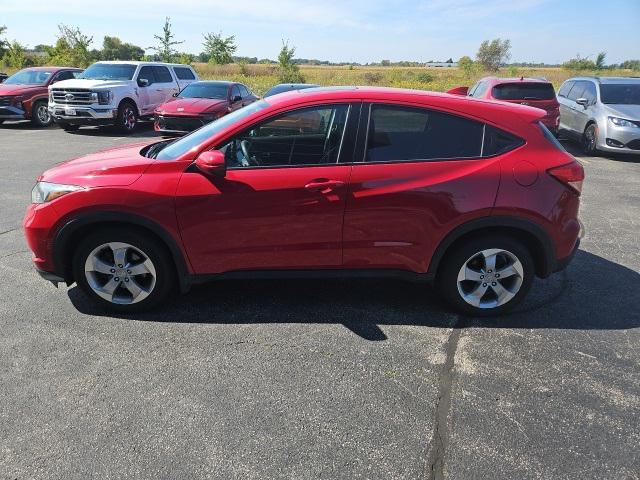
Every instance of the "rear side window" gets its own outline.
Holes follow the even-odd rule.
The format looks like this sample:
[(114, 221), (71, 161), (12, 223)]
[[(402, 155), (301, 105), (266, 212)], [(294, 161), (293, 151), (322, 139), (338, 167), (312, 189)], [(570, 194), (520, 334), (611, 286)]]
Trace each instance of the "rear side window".
[(549, 83), (507, 83), (494, 86), (492, 90), (493, 98), (500, 100), (550, 100), (555, 98), (555, 92), (552, 85)]
[(542, 122), (538, 122), (538, 124), (544, 137), (548, 141), (552, 144), (559, 150), (566, 152), (565, 148), (563, 146), (557, 139), (548, 129)]
[(195, 76), (191, 70), (191, 69), (184, 67), (174, 67), (174, 71), (176, 75), (177, 78), (181, 80), (195, 80)]
[(579, 81), (575, 83), (568, 96), (569, 99), (574, 101), (578, 99), (579, 98), (581, 98), (584, 91), (585, 90), (586, 82), (582, 81)]
[(502, 154), (514, 149), (522, 145), (524, 141), (518, 137), (510, 134), (490, 125), (486, 125), (484, 140), (483, 151), (482, 155), (485, 157)]
[(483, 124), (458, 116), (418, 108), (383, 105), (371, 105), (365, 162), (382, 162), (412, 160), (423, 160), (480, 157), (482, 148)]
[(488, 88), (488, 83), (484, 82), (480, 82), (476, 88), (472, 93), (471, 96), (478, 98), (482, 97)]
[(563, 97), (567, 97), (568, 94), (575, 82), (573, 81), (566, 81), (561, 87), (558, 93), (558, 96)]
[(170, 83), (174, 81), (168, 68), (163, 66), (155, 66), (153, 67), (156, 78), (157, 83)]

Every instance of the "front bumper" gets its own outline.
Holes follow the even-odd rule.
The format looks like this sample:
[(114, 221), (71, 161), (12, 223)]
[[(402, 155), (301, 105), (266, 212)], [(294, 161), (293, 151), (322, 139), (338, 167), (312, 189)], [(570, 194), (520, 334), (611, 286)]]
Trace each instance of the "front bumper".
[(154, 122), (154, 130), (160, 133), (172, 135), (183, 135), (199, 128), (209, 122), (200, 117), (173, 116), (163, 115), (156, 115)]
[(93, 107), (94, 106), (58, 105), (49, 105), (48, 109), (50, 114), (54, 120), (59, 123), (68, 123), (82, 125), (104, 125), (114, 123), (117, 116), (117, 108), (109, 106)]
[(597, 148), (602, 151), (616, 153), (640, 154), (640, 128), (636, 127), (618, 127), (608, 123), (606, 128), (602, 128), (599, 136)]
[(13, 106), (0, 106), (0, 119), (5, 120), (22, 120), (27, 119), (26, 111), (20, 108)]

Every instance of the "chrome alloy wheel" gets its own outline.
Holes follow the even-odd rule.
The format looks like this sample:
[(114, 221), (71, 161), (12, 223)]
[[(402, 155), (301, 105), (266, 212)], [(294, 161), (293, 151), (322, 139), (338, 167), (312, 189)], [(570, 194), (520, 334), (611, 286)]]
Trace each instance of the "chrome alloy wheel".
[(37, 106), (36, 111), (35, 113), (37, 117), (41, 124), (46, 125), (51, 122), (50, 121), (50, 115), (48, 109), (48, 107), (46, 103), (39, 103)]
[(110, 242), (96, 247), (87, 257), (84, 268), (86, 279), (90, 287), (97, 295), (114, 304), (133, 304), (141, 301), (151, 294), (156, 284), (156, 270), (150, 258), (139, 249), (129, 244), (120, 242)]
[(459, 271), (457, 279), (458, 292), (467, 303), (477, 308), (486, 309), (496, 308), (510, 301), (520, 291), (524, 278), (524, 268), (519, 259), (511, 252), (500, 249), (485, 249), (468, 258)]
[(122, 125), (128, 132), (134, 129), (136, 125), (136, 115), (134, 109), (128, 104), (123, 106), (122, 117)]

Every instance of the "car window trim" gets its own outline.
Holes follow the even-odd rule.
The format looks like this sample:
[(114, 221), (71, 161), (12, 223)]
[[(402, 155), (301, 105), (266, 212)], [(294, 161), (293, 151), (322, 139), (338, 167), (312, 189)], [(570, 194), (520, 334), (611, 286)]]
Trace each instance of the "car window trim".
[(217, 149), (239, 134), (265, 122), (274, 120), (280, 117), (296, 111), (313, 108), (332, 107), (347, 105), (347, 117), (336, 161), (331, 163), (306, 164), (298, 165), (251, 166), (243, 167), (227, 167), (228, 171), (266, 170), (272, 169), (295, 168), (324, 167), (343, 165), (349, 165), (355, 162), (341, 162), (344, 144), (347, 131), (351, 125), (350, 119), (354, 109), (355, 102), (351, 101), (349, 102), (325, 103), (302, 106), (294, 109), (276, 113), (275, 115), (260, 119), (256, 122), (225, 138), (215, 145), (212, 149)]

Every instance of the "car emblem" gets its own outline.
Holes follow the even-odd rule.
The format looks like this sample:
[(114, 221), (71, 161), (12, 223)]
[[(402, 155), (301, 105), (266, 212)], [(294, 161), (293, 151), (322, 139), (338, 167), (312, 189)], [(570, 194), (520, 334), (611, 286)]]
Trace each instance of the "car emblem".
[(521, 105), (530, 105), (530, 103), (526, 102), (521, 102)]
[(74, 99), (75, 98), (73, 94), (68, 93), (68, 94), (65, 95), (65, 100), (69, 101)]
[(179, 107), (178, 106), (177, 111), (181, 112), (185, 110), (184, 109), (183, 107)]

